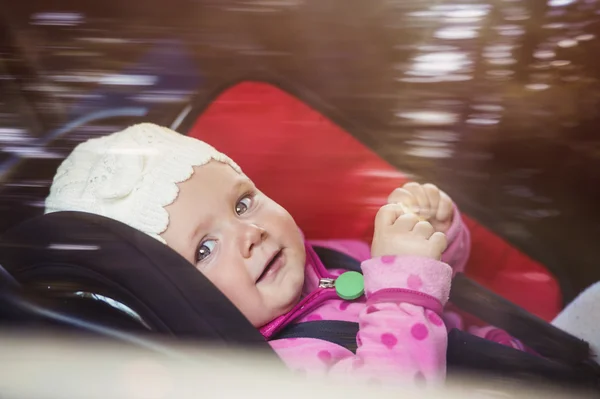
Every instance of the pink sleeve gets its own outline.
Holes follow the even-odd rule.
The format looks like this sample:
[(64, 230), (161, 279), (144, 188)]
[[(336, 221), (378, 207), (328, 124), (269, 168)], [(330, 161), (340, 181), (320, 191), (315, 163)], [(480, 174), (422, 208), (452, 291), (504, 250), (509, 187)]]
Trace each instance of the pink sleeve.
[(390, 256), (366, 260), (362, 265), (364, 273), (367, 305), (359, 314), (359, 331), (357, 338), (358, 349), (355, 356), (342, 360), (333, 366), (331, 371), (345, 373), (352, 372), (362, 377), (408, 382), (430, 386), (440, 384), (445, 380), (447, 339), (447, 330), (440, 316), (449, 294), (452, 271), (448, 265), (431, 259), (407, 256), (399, 257)]
[(465, 267), (469, 257), (471, 246), (470, 232), (464, 222), (458, 209), (455, 204), (454, 209), (454, 215), (452, 223), (447, 233), (448, 246), (442, 256), (442, 261), (450, 265), (455, 272), (464, 272)]

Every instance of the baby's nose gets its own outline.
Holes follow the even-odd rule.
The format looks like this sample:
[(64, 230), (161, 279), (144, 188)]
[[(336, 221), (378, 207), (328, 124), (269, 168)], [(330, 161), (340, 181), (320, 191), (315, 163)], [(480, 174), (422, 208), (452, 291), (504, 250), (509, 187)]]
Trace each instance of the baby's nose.
[(267, 236), (266, 230), (257, 225), (253, 223), (247, 223), (244, 228), (243, 235), (243, 244), (242, 248), (244, 257), (249, 257), (251, 254), (254, 247), (264, 241)]

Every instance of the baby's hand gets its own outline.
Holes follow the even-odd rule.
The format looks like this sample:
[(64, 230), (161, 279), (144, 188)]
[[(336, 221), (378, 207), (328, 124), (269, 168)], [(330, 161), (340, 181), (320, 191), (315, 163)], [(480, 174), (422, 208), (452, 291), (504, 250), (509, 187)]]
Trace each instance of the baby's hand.
[(388, 204), (400, 204), (405, 207), (405, 212), (414, 212), (423, 220), (428, 220), (437, 232), (446, 233), (449, 229), (452, 222), (454, 210), (452, 201), (448, 195), (432, 184), (422, 184), (412, 182), (406, 184), (401, 188), (395, 189), (388, 198)]
[(435, 232), (433, 227), (428, 221), (419, 221), (418, 217), (413, 213), (404, 213), (403, 206), (396, 204), (387, 204), (378, 211), (375, 221), (375, 226), (374, 237), (372, 242), (371, 253), (373, 257), (392, 255), (398, 256), (405, 255), (421, 256), (439, 260), (443, 252), (446, 248), (447, 242), (445, 234), (441, 232)]

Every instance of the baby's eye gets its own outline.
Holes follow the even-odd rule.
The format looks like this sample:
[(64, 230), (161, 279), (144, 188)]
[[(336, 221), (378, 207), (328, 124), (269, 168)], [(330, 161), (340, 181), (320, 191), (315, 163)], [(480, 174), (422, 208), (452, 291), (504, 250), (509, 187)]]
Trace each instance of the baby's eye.
[(246, 196), (239, 200), (237, 204), (236, 203), (235, 211), (237, 215), (241, 215), (248, 211), (252, 203), (252, 198), (250, 195), (246, 195)]
[(197, 251), (196, 258), (196, 262), (199, 262), (207, 258), (211, 254), (214, 249), (216, 245), (216, 240), (209, 239), (202, 242), (200, 246)]

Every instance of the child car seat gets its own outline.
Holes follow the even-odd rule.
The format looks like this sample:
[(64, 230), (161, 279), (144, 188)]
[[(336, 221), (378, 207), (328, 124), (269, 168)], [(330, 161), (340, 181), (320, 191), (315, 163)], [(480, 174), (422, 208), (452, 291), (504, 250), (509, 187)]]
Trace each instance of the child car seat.
[(0, 263), (15, 280), (4, 274), (2, 290), (5, 294), (20, 284), (25, 289), (45, 298), (44, 304), (53, 303), (64, 313), (90, 321), (127, 330), (145, 331), (192, 339), (216, 340), (226, 344), (241, 344), (268, 348), (264, 338), (226, 298), (223, 294), (188, 262), (174, 251), (150, 237), (117, 221), (91, 214), (75, 212), (59, 212), (32, 219), (5, 233), (0, 240)]
[[(243, 81), (221, 92), (207, 107), (190, 111), (178, 131), (206, 141), (233, 158), (260, 189), (289, 211), (309, 239), (359, 239), (371, 243), (375, 214), (392, 190), (408, 181), (409, 177), (384, 160), (381, 156), (356, 138), (349, 123), (341, 123), (345, 118), (326, 115), (318, 110), (333, 110), (328, 104), (312, 93), (288, 83), (285, 90), (265, 82)], [(525, 254), (477, 221), (463, 214), (463, 219), (471, 231), (472, 247), (466, 274), (483, 285), (547, 321), (552, 320), (562, 308), (561, 288), (570, 297), (567, 278), (557, 279), (546, 267)]]
[[(47, 321), (65, 325), (161, 350), (151, 341), (144, 341), (144, 334), (161, 334), (183, 339), (194, 339), (263, 349), (273, 355), (264, 338), (227, 299), (224, 295), (188, 262), (174, 251), (147, 235), (117, 221), (91, 214), (76, 212), (58, 212), (30, 220), (5, 233), (0, 239), (0, 263), (11, 276), (0, 269), (0, 323), (4, 320)], [(449, 342), (449, 371), (480, 370), (495, 371), (494, 367), (484, 367), (478, 362), (476, 367), (468, 359), (472, 354), (467, 347), (487, 346), (484, 352), (478, 349), (473, 353), (490, 353), (494, 350), (505, 356), (506, 350), (514, 357), (514, 350), (489, 341), (478, 340), (466, 333), (454, 332)], [(581, 370), (581, 375), (567, 379), (580, 385), (596, 386), (596, 378)], [(552, 375), (564, 373), (560, 365), (551, 366)], [(484, 361), (495, 364), (499, 358), (483, 356)], [(526, 380), (540, 381), (534, 373), (530, 379), (526, 374)], [(506, 378), (492, 372), (488, 377)], [(325, 338), (319, 329), (317, 337)]]

